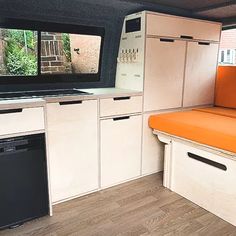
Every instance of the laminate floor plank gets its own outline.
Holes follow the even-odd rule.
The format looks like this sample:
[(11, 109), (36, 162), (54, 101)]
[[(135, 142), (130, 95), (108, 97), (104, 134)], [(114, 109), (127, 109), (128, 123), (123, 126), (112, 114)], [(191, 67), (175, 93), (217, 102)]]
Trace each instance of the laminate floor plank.
[(189, 201), (162, 186), (162, 173), (158, 173), (138, 179), (110, 188), (66, 202), (58, 204), (53, 207), (54, 214), (53, 217), (45, 217), (29, 222), (18, 228), (9, 230), (9, 229), (0, 231), (0, 236), (163, 236), (170, 236), (174, 235), (185, 236), (236, 236), (236, 227), (235, 227)]

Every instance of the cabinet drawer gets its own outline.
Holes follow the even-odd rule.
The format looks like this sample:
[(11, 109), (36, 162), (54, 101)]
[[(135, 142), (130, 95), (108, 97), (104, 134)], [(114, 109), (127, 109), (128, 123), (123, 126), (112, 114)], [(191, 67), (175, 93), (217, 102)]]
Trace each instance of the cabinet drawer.
[(136, 177), (140, 175), (141, 165), (141, 129), (142, 119), (140, 114), (136, 116), (127, 116), (104, 120), (101, 121), (101, 137), (100, 141), (101, 160), (101, 184), (103, 188), (117, 184), (128, 180)]
[(131, 113), (141, 112), (142, 110), (142, 96), (132, 96), (134, 97), (128, 96), (124, 96), (126, 97), (121, 97), (102, 99), (100, 101), (100, 116), (110, 116), (126, 114)]
[(28, 132), (32, 131), (43, 130), (44, 128), (44, 111), (42, 107), (38, 107), (36, 108), (30, 108), (2, 110), (0, 110), (0, 124), (1, 122), (0, 131), (0, 135), (5, 135), (18, 133), (23, 132)]
[(172, 151), (173, 155), (172, 161), (171, 182), (171, 189), (181, 195), (229, 222), (236, 225), (236, 190), (235, 186), (236, 178), (236, 161), (222, 156), (218, 155), (176, 142), (174, 142)]
[(204, 40), (215, 41), (220, 41), (221, 24), (212, 22), (186, 18), (174, 16), (147, 14), (147, 34), (150, 35), (165, 36), (181, 38), (192, 39)]

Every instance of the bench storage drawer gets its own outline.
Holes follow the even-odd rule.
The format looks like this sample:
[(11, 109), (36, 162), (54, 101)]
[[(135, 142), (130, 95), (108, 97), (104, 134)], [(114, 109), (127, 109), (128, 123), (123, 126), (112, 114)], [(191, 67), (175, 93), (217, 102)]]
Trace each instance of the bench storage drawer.
[(202, 207), (236, 226), (236, 190), (235, 186), (236, 180), (236, 160), (230, 159), (225, 156), (215, 154), (177, 142), (173, 142), (172, 152), (171, 179), (171, 190), (172, 190)]
[(142, 96), (123, 96), (121, 97), (110, 98), (102, 99), (100, 101), (100, 115), (101, 117), (108, 116), (113, 116), (126, 114), (133, 113), (141, 112), (142, 110)]
[(33, 131), (42, 130), (44, 129), (44, 112), (43, 107), (37, 107), (35, 108), (21, 108), (5, 110), (0, 110), (0, 124), (1, 122), (0, 131), (0, 135), (6, 135), (19, 133), (24, 132), (29, 132)]

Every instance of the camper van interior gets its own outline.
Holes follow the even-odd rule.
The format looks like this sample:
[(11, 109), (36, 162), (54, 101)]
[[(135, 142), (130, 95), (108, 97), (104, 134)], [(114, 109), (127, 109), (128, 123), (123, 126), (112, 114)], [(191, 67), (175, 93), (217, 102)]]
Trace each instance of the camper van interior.
[(236, 236), (236, 0), (95, 0), (40, 0), (0, 0), (0, 191), (0, 236), (124, 236), (199, 235)]

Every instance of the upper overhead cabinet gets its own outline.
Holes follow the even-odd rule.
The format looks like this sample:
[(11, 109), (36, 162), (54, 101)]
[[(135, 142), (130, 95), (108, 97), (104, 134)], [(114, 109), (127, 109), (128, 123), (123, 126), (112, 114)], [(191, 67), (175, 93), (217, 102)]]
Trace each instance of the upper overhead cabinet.
[(193, 39), (199, 40), (216, 41), (218, 42), (220, 39), (221, 24), (220, 23), (205, 21), (174, 16), (167, 15), (147, 14), (147, 35), (167, 36), (176, 38)]

